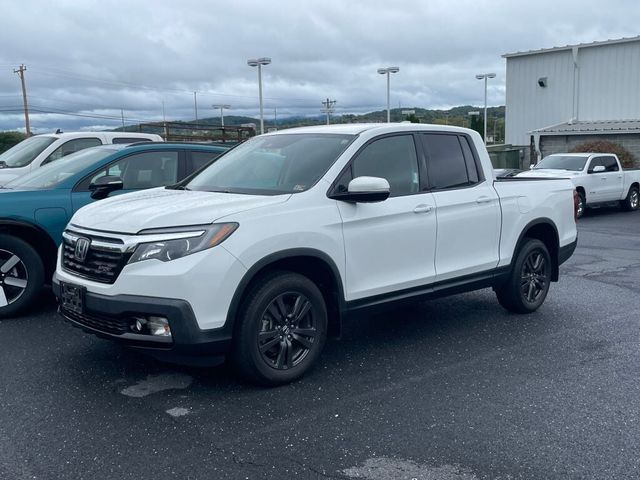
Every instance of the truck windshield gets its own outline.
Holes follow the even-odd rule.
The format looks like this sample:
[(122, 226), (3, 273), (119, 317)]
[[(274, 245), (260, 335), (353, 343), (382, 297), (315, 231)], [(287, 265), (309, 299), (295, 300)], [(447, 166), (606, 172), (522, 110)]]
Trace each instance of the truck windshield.
[(111, 148), (97, 147), (95, 148), (89, 148), (67, 156), (55, 162), (46, 165), (30, 173), (20, 177), (7, 183), (3, 188), (12, 189), (47, 189), (54, 188), (70, 176), (74, 175), (95, 164), (104, 158), (112, 154), (118, 150)]
[(581, 171), (584, 169), (588, 156), (560, 155), (551, 155), (544, 158), (532, 168), (537, 169), (558, 169), (572, 171)]
[(336, 160), (353, 140), (356, 136), (337, 134), (307, 134), (283, 134), (255, 137), (225, 154), (189, 182), (185, 188), (192, 190), (267, 195), (302, 192), (313, 186)]
[(27, 166), (42, 152), (58, 138), (47, 136), (35, 136), (24, 140), (11, 148), (0, 155), (0, 168), (15, 168)]

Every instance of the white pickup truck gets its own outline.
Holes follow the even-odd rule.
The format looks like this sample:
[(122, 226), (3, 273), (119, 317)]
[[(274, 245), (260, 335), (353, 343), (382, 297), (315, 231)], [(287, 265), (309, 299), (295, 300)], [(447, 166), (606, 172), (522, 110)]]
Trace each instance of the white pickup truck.
[(87, 148), (107, 144), (127, 144), (144, 141), (162, 141), (162, 137), (156, 134), (117, 132), (59, 132), (51, 134), (43, 134), (29, 137), (11, 148), (0, 155), (0, 186), (5, 184), (40, 167), (65, 156)]
[(590, 153), (560, 153), (547, 156), (534, 166), (530, 171), (521, 173), (518, 177), (565, 177), (571, 179), (576, 188), (579, 197), (578, 218), (582, 216), (587, 207), (618, 202), (623, 209), (630, 211), (637, 210), (640, 205), (640, 169), (623, 169), (618, 158), (615, 154)]
[(494, 179), (491, 163), (480, 136), (472, 130), (448, 126), (405, 124), (353, 124), (291, 129), (256, 137), (222, 155), (217, 162), (181, 184), (107, 199), (78, 210), (66, 228), (52, 285), (65, 319), (86, 331), (180, 362), (228, 354), (245, 379), (264, 384), (280, 384), (299, 378), (317, 359), (328, 335), (339, 332), (342, 319), (354, 312), (398, 302), (442, 296), (489, 287), (495, 290), (499, 303), (512, 312), (531, 313), (543, 304), (551, 282), (559, 280), (559, 265), (571, 256), (577, 243), (574, 186), (568, 179)]

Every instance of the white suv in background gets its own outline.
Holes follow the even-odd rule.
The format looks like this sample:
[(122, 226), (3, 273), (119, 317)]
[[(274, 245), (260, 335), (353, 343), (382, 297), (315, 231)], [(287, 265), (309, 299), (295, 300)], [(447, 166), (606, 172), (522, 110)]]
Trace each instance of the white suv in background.
[(163, 141), (159, 135), (153, 134), (118, 132), (68, 132), (60, 133), (35, 135), (24, 140), (0, 155), (0, 186), (8, 182), (53, 161), (57, 160), (69, 154), (91, 147), (107, 144), (128, 144), (143, 141), (152, 141), (159, 142)]
[(569, 179), (494, 179), (491, 164), (479, 134), (459, 127), (407, 124), (355, 124), (292, 129), (256, 137), (222, 155), (214, 164), (178, 185), (104, 200), (78, 210), (65, 231), (53, 284), (63, 317), (84, 330), (177, 361), (214, 355), (230, 355), (239, 372), (250, 381), (266, 384), (285, 383), (301, 376), (318, 358), (328, 333), (339, 332), (341, 320), (351, 312), (401, 301), (441, 296), (493, 286), (500, 303), (510, 311), (527, 314), (542, 306), (551, 282), (558, 280), (559, 265), (573, 254), (576, 242), (574, 186)]

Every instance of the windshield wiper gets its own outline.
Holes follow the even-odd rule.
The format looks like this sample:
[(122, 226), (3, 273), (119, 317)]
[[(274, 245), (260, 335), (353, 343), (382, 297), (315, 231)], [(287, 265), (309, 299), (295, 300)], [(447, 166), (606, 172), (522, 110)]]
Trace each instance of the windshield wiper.
[(178, 184), (173, 185), (165, 186), (165, 189), (178, 190), (183, 190), (190, 191), (190, 189), (184, 185)]
[(7, 165), (5, 161), (0, 161), (0, 169), (7, 168)]

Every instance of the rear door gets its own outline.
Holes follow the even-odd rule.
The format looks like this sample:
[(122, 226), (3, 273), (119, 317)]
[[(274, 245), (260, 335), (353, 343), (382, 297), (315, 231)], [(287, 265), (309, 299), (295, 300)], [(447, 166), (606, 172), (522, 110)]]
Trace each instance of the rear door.
[(433, 282), (435, 275), (434, 261), (436, 230), (433, 195), (423, 189), (421, 179), (423, 168), (417, 154), (414, 134), (396, 134), (376, 138), (364, 146), (354, 157), (338, 179), (334, 188), (338, 191), (345, 191), (351, 179), (361, 176), (383, 177), (390, 183), (390, 197), (385, 201), (373, 203), (353, 203), (341, 201), (336, 202), (343, 221), (343, 235), (345, 247), (347, 301), (395, 292)]
[(453, 133), (428, 133), (420, 135), (426, 157), (428, 177), (436, 208), (437, 230), (435, 265), (437, 282), (493, 269), (497, 266), (499, 258), (500, 212), (499, 198), (492, 184), (493, 179), (485, 179), (478, 156), (469, 137)]

